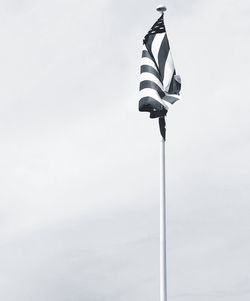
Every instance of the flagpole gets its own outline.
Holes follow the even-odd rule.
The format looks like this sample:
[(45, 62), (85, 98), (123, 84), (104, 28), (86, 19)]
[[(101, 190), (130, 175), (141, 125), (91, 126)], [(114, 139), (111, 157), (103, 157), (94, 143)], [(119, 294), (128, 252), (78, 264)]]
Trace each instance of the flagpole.
[[(161, 117), (159, 120), (160, 131), (162, 136), (161, 145), (161, 160), (160, 164), (161, 168), (161, 174), (160, 197), (160, 301), (167, 301), (167, 215), (166, 192), (166, 177), (165, 146), (166, 143), (165, 140), (166, 131), (165, 126), (165, 117)], [(166, 10), (166, 7), (162, 5), (159, 5), (156, 10), (160, 12), (163, 15)]]
[(160, 188), (161, 192), (160, 201), (160, 301), (167, 301), (167, 238), (166, 240), (167, 234), (167, 216), (166, 193), (166, 175), (165, 152), (165, 143), (166, 143), (164, 138), (162, 138), (161, 143), (161, 183)]

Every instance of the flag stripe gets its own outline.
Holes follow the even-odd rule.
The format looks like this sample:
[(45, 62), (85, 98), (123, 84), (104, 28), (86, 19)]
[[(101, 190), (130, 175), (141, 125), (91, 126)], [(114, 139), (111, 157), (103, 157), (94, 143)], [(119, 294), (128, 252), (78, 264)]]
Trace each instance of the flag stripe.
[(141, 60), (141, 65), (146, 65), (150, 66), (154, 68), (157, 73), (158, 71), (157, 72), (157, 67), (156, 67), (154, 62), (153, 60), (146, 57), (143, 57)]
[(152, 52), (152, 45), (156, 36), (157, 35), (150, 35), (147, 40), (147, 43), (145, 44), (146, 48), (150, 55), (153, 62), (154, 62), (158, 72), (159, 72), (158, 65), (158, 63), (155, 58)]
[(156, 76), (151, 73), (142, 73), (140, 76), (140, 80), (141, 82), (147, 80), (153, 81), (156, 84), (160, 87), (163, 92), (163, 86), (161, 82), (160, 82), (158, 78), (154, 77)]
[(164, 80), (165, 66), (169, 53), (169, 45), (168, 40), (166, 35), (165, 34), (161, 44), (158, 55), (158, 59), (159, 69), (162, 79), (163, 80)]
[(160, 104), (160, 102), (158, 100), (151, 96), (144, 96), (146, 97), (142, 97), (140, 101), (148, 100), (151, 99), (156, 102)]
[(149, 80), (144, 80), (146, 81), (142, 81), (140, 84), (140, 90), (142, 90), (146, 88), (148, 88), (156, 90), (160, 97), (162, 98), (166, 95), (165, 94), (159, 86), (154, 82)]
[(142, 58), (147, 58), (152, 59), (152, 57), (148, 51), (149, 50), (143, 50), (142, 53)]
[(142, 90), (140, 90), (140, 96), (141, 96), (140, 98), (146, 97), (148, 96), (153, 98), (164, 106), (168, 107), (167, 106), (167, 105), (165, 101), (160, 97), (158, 93), (155, 89), (146, 88)]
[(156, 61), (158, 69), (159, 67), (158, 55), (160, 48), (160, 47), (165, 36), (165, 33), (163, 33), (155, 35), (155, 37), (152, 44), (152, 53)]
[(159, 74), (153, 67), (145, 65), (142, 65), (141, 68), (141, 73), (146, 72), (151, 73), (156, 76), (159, 80), (160, 81), (162, 82)]
[(161, 116), (165, 116), (168, 109), (168, 107), (163, 105), (157, 101), (154, 97), (147, 96), (142, 98), (141, 98), (139, 102), (139, 111), (149, 111), (150, 113), (150, 117), (153, 118), (159, 117)]
[(165, 66), (164, 75), (163, 84), (164, 82), (165, 91), (168, 92), (169, 90), (169, 89), (173, 75), (175, 72), (172, 56), (170, 51), (168, 54), (168, 55)]
[(164, 100), (171, 104), (173, 104), (177, 101), (180, 100), (180, 96), (175, 94), (166, 94), (163, 99)]
[(175, 78), (175, 71), (172, 76), (172, 77), (168, 91), (171, 95), (171, 91), (173, 93), (174, 88), (173, 88), (175, 80), (174, 76)]
[(153, 57), (152, 52), (152, 44), (154, 39), (156, 35), (150, 35), (147, 42), (145, 46), (146, 46), (146, 48), (151, 56), (152, 57)]
[[(140, 99), (140, 103), (144, 102), (145, 103), (150, 103), (148, 104), (154, 103), (155, 106), (160, 106), (161, 104), (154, 98), (149, 96), (145, 96), (147, 97), (144, 97)], [(144, 110), (143, 108), (139, 108), (140, 111), (144, 111)]]

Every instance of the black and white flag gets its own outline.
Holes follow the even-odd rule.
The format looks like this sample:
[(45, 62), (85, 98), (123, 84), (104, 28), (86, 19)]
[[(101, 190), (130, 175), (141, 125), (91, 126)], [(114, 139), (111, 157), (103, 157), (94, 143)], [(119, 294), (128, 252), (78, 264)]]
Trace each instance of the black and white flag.
[(181, 88), (181, 81), (180, 76), (176, 75), (176, 73), (172, 57), (164, 23), (163, 14), (162, 15), (153, 26), (145, 37), (143, 43), (140, 82), (140, 92), (139, 111), (143, 111), (150, 112), (150, 118), (164, 117), (168, 110), (169, 106), (176, 102), (180, 98), (179, 95)]

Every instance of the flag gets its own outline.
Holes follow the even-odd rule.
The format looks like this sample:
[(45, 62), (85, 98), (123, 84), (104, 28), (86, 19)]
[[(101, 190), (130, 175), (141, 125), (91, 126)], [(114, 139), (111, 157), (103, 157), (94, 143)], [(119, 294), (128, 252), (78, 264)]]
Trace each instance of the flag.
[[(163, 123), (164, 116), (166, 116), (169, 107), (178, 100), (181, 88), (181, 80), (179, 75), (177, 75), (175, 69), (165, 28), (163, 14), (161, 16), (152, 27), (144, 38), (143, 43), (140, 80), (140, 92), (139, 111), (145, 111), (150, 113), (150, 118), (159, 118), (161, 133), (165, 132), (161, 127), (161, 126), (165, 125), (165, 119)], [(165, 139), (165, 133), (163, 138)]]

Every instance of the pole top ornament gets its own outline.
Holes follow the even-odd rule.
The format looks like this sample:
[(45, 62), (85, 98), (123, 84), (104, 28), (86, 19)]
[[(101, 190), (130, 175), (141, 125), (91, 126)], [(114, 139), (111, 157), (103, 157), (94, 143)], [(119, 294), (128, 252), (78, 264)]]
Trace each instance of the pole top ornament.
[(160, 5), (158, 6), (157, 6), (156, 10), (161, 13), (164, 13), (167, 9), (165, 5)]

